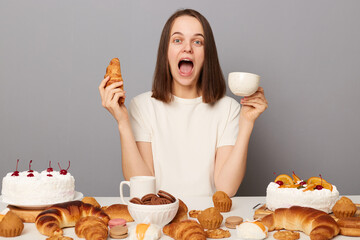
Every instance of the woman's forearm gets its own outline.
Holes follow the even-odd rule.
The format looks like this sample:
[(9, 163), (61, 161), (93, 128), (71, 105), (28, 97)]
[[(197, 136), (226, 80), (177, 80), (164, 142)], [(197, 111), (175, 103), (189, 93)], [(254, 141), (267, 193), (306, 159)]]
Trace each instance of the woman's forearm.
[(215, 179), (215, 185), (217, 190), (221, 190), (225, 192), (230, 196), (234, 196), (236, 193), (245, 175), (248, 149), (249, 142), (252, 131), (253, 130), (254, 122), (244, 120), (240, 118), (239, 123), (239, 131), (237, 139), (235, 144), (230, 152), (224, 161), (225, 161), (222, 165)]
[(135, 140), (129, 120), (127, 120), (118, 126), (119, 131), (120, 135), (120, 139), (122, 156), (122, 168), (124, 179), (129, 180), (133, 176), (140, 176), (140, 175), (144, 176), (153, 175), (149, 168), (146, 164), (140, 153)]

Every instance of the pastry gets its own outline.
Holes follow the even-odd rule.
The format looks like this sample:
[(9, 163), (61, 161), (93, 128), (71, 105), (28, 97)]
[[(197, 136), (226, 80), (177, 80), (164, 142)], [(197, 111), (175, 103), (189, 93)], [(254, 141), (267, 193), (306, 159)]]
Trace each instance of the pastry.
[(225, 221), (225, 225), (226, 227), (231, 229), (235, 229), (237, 225), (241, 224), (243, 222), (243, 218), (236, 216), (229, 216), (231, 217), (227, 217)]
[(263, 239), (267, 237), (267, 229), (261, 222), (257, 221), (249, 222), (251, 221), (246, 221), (237, 226), (236, 227), (236, 233), (238, 238), (251, 239)]
[(217, 239), (224, 238), (229, 238), (231, 235), (229, 231), (227, 230), (222, 229), (218, 228), (219, 229), (207, 230), (206, 233), (206, 237), (209, 238)]
[[(106, 70), (106, 73), (104, 77), (105, 78), (109, 76), (110, 76), (110, 78), (107, 82), (105, 86), (105, 87), (112, 84), (113, 83), (123, 81), (121, 73), (120, 63), (118, 58), (113, 58), (110, 62)], [(123, 104), (125, 100), (124, 98), (120, 98), (119, 101), (120, 104)], [(120, 87), (123, 91), (123, 85), (122, 85)]]
[(261, 222), (267, 227), (269, 231), (280, 230), (282, 229), (303, 231), (305, 234), (309, 235), (312, 240), (325, 239), (330, 239), (337, 235), (340, 230), (338, 225), (332, 217), (322, 211), (311, 208), (296, 206), (292, 206), (294, 207), (276, 209), (274, 213), (268, 215), (261, 219)]
[(300, 234), (298, 232), (290, 231), (276, 231), (278, 232), (274, 233), (273, 237), (276, 239), (281, 240), (296, 240), (300, 238)]
[(186, 205), (183, 201), (179, 199), (179, 207), (177, 213), (174, 218), (170, 223), (176, 222), (180, 222), (180, 221), (188, 219), (188, 214), (187, 216), (188, 209)]
[(232, 201), (228, 195), (224, 192), (222, 191), (216, 191), (212, 198), (214, 205), (214, 207), (218, 209), (221, 212), (229, 212), (232, 206)]
[(340, 234), (342, 235), (349, 236), (360, 237), (360, 217), (346, 217), (338, 220), (337, 222), (340, 228)]
[(306, 181), (302, 180), (293, 173), (292, 177), (286, 174), (282, 174), (276, 177), (275, 181), (268, 184), (266, 191), (266, 206), (269, 210), (273, 211), (278, 208), (288, 208), (292, 206), (296, 206), (309, 207), (330, 213), (332, 208), (339, 197), (339, 193), (336, 187), (320, 177), (311, 177)]
[(193, 218), (197, 218), (200, 213), (201, 213), (201, 210), (192, 210), (189, 212), (189, 216)]
[(90, 204), (84, 203), (80, 201), (73, 201), (60, 204), (56, 204), (48, 208), (39, 214), (35, 220), (35, 224), (39, 232), (44, 235), (50, 236), (56, 234), (63, 234), (62, 228), (67, 227), (72, 227), (83, 217), (90, 216), (94, 216), (103, 220), (107, 226), (108, 221), (110, 220), (108, 215), (103, 211), (99, 208), (97, 208)]
[(16, 214), (11, 211), (8, 211), (4, 216), (0, 222), (0, 236), (5, 237), (14, 237), (18, 236), (22, 233), (24, 226), (24, 225), (22, 221)]
[(93, 216), (86, 216), (77, 221), (75, 225), (75, 231), (76, 235), (80, 238), (84, 238), (87, 240), (106, 240), (108, 237), (108, 228), (106, 223), (101, 219), (97, 217)]
[(57, 235), (53, 235), (48, 238), (45, 239), (47, 240), (73, 240), (73, 238), (61, 235), (62, 234), (55, 234)]
[(199, 214), (197, 218), (201, 226), (205, 229), (215, 229), (219, 228), (222, 222), (223, 218), (219, 210), (213, 207), (206, 209)]
[(87, 203), (93, 205), (95, 207), (101, 208), (101, 207), (100, 205), (94, 197), (84, 197), (81, 201), (85, 203)]
[(108, 226), (111, 228), (119, 225), (122, 226), (126, 226), (126, 222), (127, 223), (125, 219), (119, 218), (113, 218), (115, 219), (111, 219), (108, 223)]
[(128, 236), (128, 227), (126, 226), (116, 225), (118, 226), (115, 226), (111, 228), (110, 229), (110, 236), (111, 238), (120, 239), (127, 238)]
[(161, 229), (158, 225), (152, 224), (148, 224), (140, 223), (130, 229), (130, 240), (155, 240), (160, 239), (161, 235)]
[(357, 210), (357, 208), (355, 204), (349, 198), (342, 196), (335, 204), (332, 209), (332, 210), (334, 214), (337, 218), (350, 217), (354, 216)]
[(20, 172), (19, 171), (9, 172), (2, 180), (2, 186), (1, 193), (3, 202), (13, 205), (44, 205), (75, 200), (74, 199), (75, 195), (75, 179), (67, 170), (63, 169), (59, 171), (55, 171), (50, 167), (40, 172), (35, 171), (31, 169), (31, 160), (29, 166), (29, 170)]
[(122, 218), (126, 220), (128, 222), (133, 222), (134, 220), (131, 216), (128, 210), (128, 206), (124, 204), (114, 204), (104, 209), (104, 211), (110, 218), (111, 219), (118, 218)]
[(167, 235), (176, 240), (206, 240), (206, 234), (204, 230), (200, 224), (196, 221), (192, 220), (183, 220), (183, 221), (166, 225), (163, 229), (163, 233)]
[(8, 208), (18, 216), (23, 222), (28, 223), (34, 223), (36, 218), (38, 214), (42, 212), (43, 210), (26, 209), (22, 209), (11, 205), (8, 205)]

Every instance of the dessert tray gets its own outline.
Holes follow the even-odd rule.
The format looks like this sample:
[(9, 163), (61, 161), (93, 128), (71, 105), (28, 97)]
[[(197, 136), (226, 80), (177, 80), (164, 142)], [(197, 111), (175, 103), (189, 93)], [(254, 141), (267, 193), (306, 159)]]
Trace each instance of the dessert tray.
[[(2, 202), (9, 205), (15, 206), (22, 209), (28, 209), (32, 210), (41, 209), (45, 209), (45, 208), (58, 203), (63, 203), (61, 202), (57, 202), (45, 204), (33, 204), (29, 205), (17, 204), (9, 202), (7, 202), (3, 201), (2, 196), (0, 196), (0, 202)], [(77, 192), (76, 190), (75, 195), (73, 200), (81, 200), (83, 198), (83, 194), (81, 192)]]

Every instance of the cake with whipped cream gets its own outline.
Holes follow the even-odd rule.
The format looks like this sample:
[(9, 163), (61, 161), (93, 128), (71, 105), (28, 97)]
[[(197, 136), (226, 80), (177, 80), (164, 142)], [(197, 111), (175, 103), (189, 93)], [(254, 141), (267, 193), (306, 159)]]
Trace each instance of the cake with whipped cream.
[(309, 207), (323, 211), (327, 213), (330, 213), (333, 206), (339, 198), (339, 193), (336, 187), (320, 177), (312, 177), (305, 181), (297, 177), (294, 172), (293, 179), (289, 176), (285, 174), (279, 175), (274, 182), (270, 182), (266, 191), (266, 206), (268, 209), (273, 211), (279, 208), (288, 208), (292, 206), (298, 206)]
[(41, 205), (59, 203), (73, 200), (75, 195), (75, 179), (67, 170), (63, 169), (59, 171), (54, 171), (51, 167), (41, 172), (33, 171), (29, 166), (29, 170), (20, 172), (16, 170), (16, 171), (8, 173), (2, 180), (2, 188), (1, 193), (3, 202), (15, 205)]

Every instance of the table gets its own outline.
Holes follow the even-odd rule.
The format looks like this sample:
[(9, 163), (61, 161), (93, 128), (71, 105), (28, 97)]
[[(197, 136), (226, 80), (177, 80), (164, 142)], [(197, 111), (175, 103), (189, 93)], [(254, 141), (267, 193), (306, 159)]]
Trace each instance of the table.
[[(231, 211), (227, 213), (222, 213), (224, 219), (229, 216), (241, 216), (245, 220), (253, 220), (254, 211), (253, 207), (259, 203), (265, 203), (265, 197), (233, 197), (232, 199), (233, 203)], [(203, 210), (209, 207), (213, 207), (212, 198), (210, 197), (185, 197), (181, 199), (187, 205), (189, 210)], [(21, 240), (32, 240), (36, 239), (39, 240), (46, 239), (46, 236), (40, 234), (33, 223), (24, 223), (25, 226), (21, 236), (15, 238)], [(107, 206), (118, 203), (121, 203), (120, 197), (95, 197), (101, 206)], [(63, 235), (71, 237), (75, 239), (81, 239), (76, 236), (73, 228), (66, 228)], [(355, 239), (359, 240), (359, 237), (348, 237), (339, 235), (332, 239), (337, 240), (350, 240)], [(352, 195), (348, 197), (355, 203), (360, 203), (360, 195)], [(235, 230), (230, 229), (231, 237), (225, 240), (237, 239)], [(300, 233), (300, 239), (311, 239), (306, 234)], [(0, 203), (0, 212), (4, 210), (6, 207), (5, 203)], [(270, 232), (267, 239), (274, 239), (272, 236), (274, 232)], [(173, 239), (167, 236), (163, 235), (162, 239), (166, 240), (166, 239), (170, 240)], [(221, 226), (222, 228), (226, 229), (223, 222)], [(129, 227), (135, 223), (128, 223)], [(0, 237), (0, 239), (9, 239), (7, 238)], [(111, 239), (110, 237), (107, 239)]]

